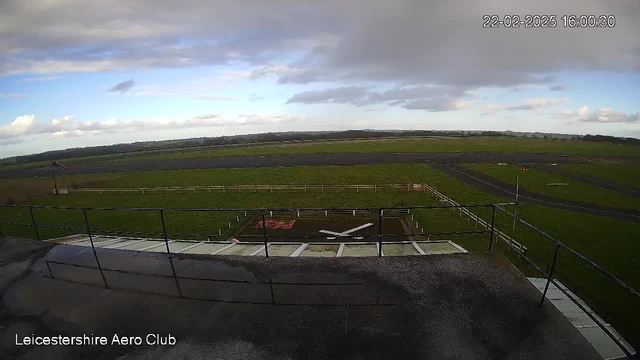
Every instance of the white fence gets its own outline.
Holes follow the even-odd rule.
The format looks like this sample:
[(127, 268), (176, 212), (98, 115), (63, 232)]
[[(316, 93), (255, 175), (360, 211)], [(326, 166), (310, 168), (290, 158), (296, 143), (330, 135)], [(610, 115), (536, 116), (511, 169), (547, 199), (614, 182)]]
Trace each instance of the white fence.
[(424, 191), (421, 184), (400, 184), (372, 185), (368, 184), (350, 185), (318, 185), (304, 184), (300, 185), (293, 184), (289, 185), (218, 185), (188, 186), (170, 187), (172, 186), (154, 187), (118, 188), (73, 188), (65, 189), (68, 193), (99, 194), (145, 194), (168, 193), (186, 193), (209, 192), (279, 192), (288, 191), (307, 192), (344, 191), (367, 192), (390, 191)]
[[(503, 241), (509, 245), (508, 251), (512, 248), (516, 250), (519, 258), (520, 254), (526, 254), (527, 248), (503, 232), (494, 227), (495, 238)], [(462, 207), (454, 210), (459, 211), (459, 215), (462, 219), (464, 213), (467, 217), (468, 222), (475, 221), (475, 227), (481, 226), (488, 230), (491, 228), (491, 224), (481, 218), (466, 208)], [(426, 184), (423, 184), (424, 188), (433, 194), (435, 198), (447, 204), (454, 206), (459, 206), (460, 204), (440, 193), (437, 189)]]

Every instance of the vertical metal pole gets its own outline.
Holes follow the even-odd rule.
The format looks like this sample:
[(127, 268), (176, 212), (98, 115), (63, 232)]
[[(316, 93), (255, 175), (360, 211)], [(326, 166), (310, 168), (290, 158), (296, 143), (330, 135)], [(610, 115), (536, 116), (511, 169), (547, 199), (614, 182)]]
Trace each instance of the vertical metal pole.
[(516, 219), (518, 207), (519, 188), (519, 175), (517, 175), (517, 177), (516, 182), (517, 182), (516, 186), (516, 190), (515, 201), (516, 203), (514, 211), (513, 226), (512, 231), (515, 231)]
[(382, 256), (382, 228), (383, 210), (381, 209), (379, 209), (379, 222), (378, 226), (379, 230), (378, 235), (378, 255), (380, 259)]
[(55, 172), (55, 167), (56, 166), (52, 165), (52, 169), (53, 175), (54, 184), (55, 194), (58, 195), (58, 190), (56, 177)]
[(263, 233), (264, 241), (265, 253), (265, 257), (268, 258), (269, 258), (268, 249), (268, 238), (266, 230), (266, 224), (264, 210), (261, 210)]
[(102, 278), (106, 288), (110, 287), (108, 285), (102, 269), (96, 252), (95, 247), (93, 240), (93, 238), (88, 220), (86, 209), (82, 208), (84, 209), (82, 209), (85, 221), (87, 232), (89, 236), (90, 241), (94, 256), (95, 259)]
[(165, 221), (164, 220), (163, 209), (161, 209), (159, 210), (160, 214), (160, 218), (161, 218), (163, 234), (165, 242), (167, 252), (171, 257), (171, 254), (168, 243), (168, 237), (166, 229)]
[(548, 275), (547, 282), (540, 301), (540, 305), (541, 307), (543, 303), (547, 293), (549, 285), (552, 279), (553, 274), (556, 264), (559, 251), (559, 246), (557, 243), (556, 246), (553, 261), (551, 265), (551, 268)]
[(492, 205), (492, 215), (491, 230), (489, 240), (489, 249), (487, 250), (491, 251), (492, 247), (493, 238), (495, 226), (495, 218), (496, 210), (495, 205)]
[(30, 214), (32, 219), (32, 223), (35, 231), (37, 240), (40, 240), (39, 232), (38, 231), (34, 216), (32, 208), (32, 206), (29, 206)]

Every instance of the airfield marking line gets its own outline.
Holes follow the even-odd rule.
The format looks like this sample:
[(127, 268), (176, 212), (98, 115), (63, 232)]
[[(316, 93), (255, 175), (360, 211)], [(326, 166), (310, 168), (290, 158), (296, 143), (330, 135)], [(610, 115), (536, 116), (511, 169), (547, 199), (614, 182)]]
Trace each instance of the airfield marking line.
[(203, 241), (187, 247), (174, 252), (175, 253), (181, 253), (183, 252), (199, 246), (205, 243), (204, 241)]
[(343, 253), (345, 245), (345, 243), (340, 243), (339, 249), (338, 250), (336, 254), (336, 257), (341, 257)]
[(291, 257), (297, 257), (308, 247), (309, 243), (304, 243), (298, 247), (290, 256)]
[(413, 242), (412, 243), (412, 244), (417, 251), (418, 251), (420, 255), (424, 255), (426, 254), (423, 249), (419, 247), (415, 241)]
[(238, 243), (232, 243), (228, 245), (223, 247), (222, 248), (215, 251), (210, 254), (211, 255), (217, 255), (217, 254), (230, 248), (237, 244)]

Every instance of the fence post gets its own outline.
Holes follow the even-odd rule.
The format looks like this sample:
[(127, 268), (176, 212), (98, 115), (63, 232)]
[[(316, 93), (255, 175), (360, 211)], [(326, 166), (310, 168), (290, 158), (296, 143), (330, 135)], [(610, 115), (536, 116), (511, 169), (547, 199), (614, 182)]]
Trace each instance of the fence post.
[(492, 247), (493, 237), (495, 226), (495, 218), (496, 210), (495, 205), (492, 205), (492, 215), (491, 230), (489, 238), (489, 249), (487, 250), (491, 251)]
[(262, 223), (263, 227), (264, 246), (265, 248), (265, 257), (268, 258), (269, 258), (268, 247), (268, 238), (266, 230), (266, 224), (264, 210), (265, 209), (261, 210)]
[(548, 290), (549, 285), (552, 279), (553, 274), (556, 264), (559, 250), (559, 246), (560, 245), (556, 244), (556, 247), (552, 264), (551, 263), (551, 268), (549, 272), (546, 285), (541, 298), (540, 303), (539, 305), (542, 306)]
[(382, 256), (382, 228), (383, 210), (381, 209), (379, 209), (379, 221), (378, 244), (378, 257), (381, 258)]
[(167, 252), (170, 257), (171, 255), (171, 254), (168, 243), (168, 237), (165, 224), (163, 212), (163, 209), (159, 209), (162, 226), (163, 234), (165, 242)]
[(32, 223), (35, 231), (37, 240), (40, 240), (40, 238), (36, 223), (33, 212), (32, 207), (33, 206), (29, 206), (30, 214), (32, 219)]
[(86, 209), (82, 208), (84, 209), (82, 209), (86, 227), (89, 237), (95, 260), (100, 271), (101, 275), (102, 278), (106, 288), (110, 287), (108, 285), (99, 261), (94, 244), (92, 235), (89, 223)]

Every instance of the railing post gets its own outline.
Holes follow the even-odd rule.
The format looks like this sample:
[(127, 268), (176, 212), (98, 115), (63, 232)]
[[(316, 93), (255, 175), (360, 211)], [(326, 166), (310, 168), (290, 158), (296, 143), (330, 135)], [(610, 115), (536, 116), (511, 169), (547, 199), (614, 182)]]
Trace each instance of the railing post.
[(540, 306), (542, 306), (551, 281), (553, 276), (553, 274), (556, 264), (559, 251), (559, 246), (557, 243), (556, 246), (553, 261), (551, 265), (551, 269), (550, 269), (546, 284), (540, 301)]
[(33, 227), (35, 231), (37, 240), (40, 240), (40, 238), (36, 223), (32, 208), (32, 206), (29, 206), (30, 213), (32, 220)]
[(93, 240), (93, 238), (88, 220), (87, 212), (84, 208), (82, 209), (86, 227), (89, 237), (95, 260), (106, 288), (110, 287), (108, 285), (99, 261)]
[(495, 205), (492, 205), (492, 215), (491, 230), (489, 238), (489, 247), (488, 251), (491, 251), (492, 247), (493, 238), (495, 227), (495, 219), (496, 209)]
[(265, 257), (268, 258), (269, 258), (268, 249), (268, 238), (266, 230), (266, 223), (265, 219), (264, 208), (261, 212), (263, 232), (264, 241), (265, 253)]
[(165, 221), (164, 220), (163, 209), (161, 209), (159, 210), (160, 214), (160, 218), (161, 218), (163, 234), (165, 242), (167, 252), (171, 257), (171, 254), (168, 243), (168, 235), (166, 229)]
[(379, 209), (379, 220), (378, 229), (379, 227), (378, 236), (378, 257), (381, 258), (382, 256), (382, 228), (383, 210), (381, 209)]

